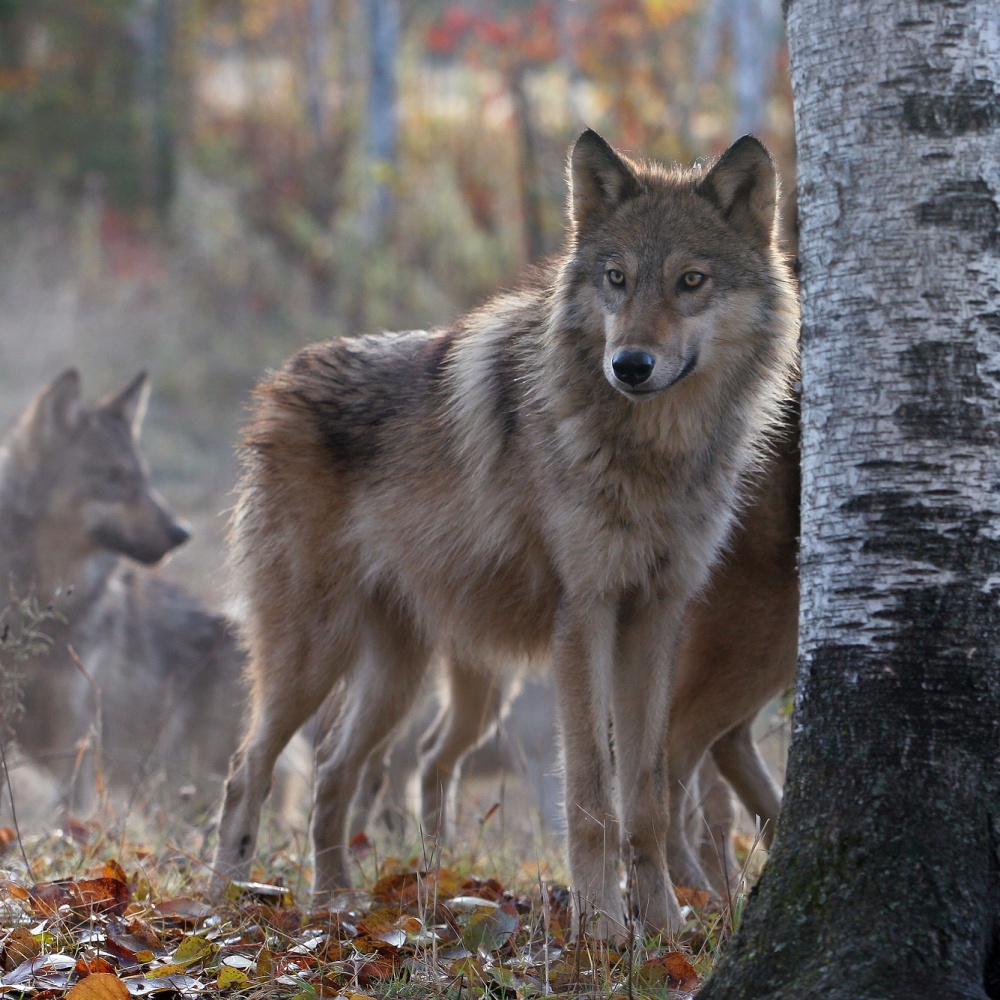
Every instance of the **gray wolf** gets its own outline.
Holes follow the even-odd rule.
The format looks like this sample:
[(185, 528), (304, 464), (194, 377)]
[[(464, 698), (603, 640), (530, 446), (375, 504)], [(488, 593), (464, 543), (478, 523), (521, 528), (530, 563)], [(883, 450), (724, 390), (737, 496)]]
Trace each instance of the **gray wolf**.
[[(668, 870), (679, 885), (710, 889), (722, 899), (741, 874), (732, 847), (733, 810), (729, 797), (730, 785), (750, 814), (759, 818), (764, 846), (771, 844), (780, 805), (780, 792), (750, 732), (754, 719), (766, 703), (793, 684), (797, 650), (798, 588), (796, 564), (799, 522), (798, 411), (790, 404), (786, 416), (772, 437), (770, 453), (747, 487), (747, 497), (734, 531), (703, 592), (688, 605), (676, 661), (667, 738), (667, 765), (672, 819), (667, 844)], [(519, 691), (522, 675), (513, 671), (502, 680), (458, 662), (443, 662), (438, 678), (438, 713), (419, 741), (417, 759), (420, 827), (425, 835), (447, 834), (465, 759), (497, 732)], [(369, 761), (354, 806), (354, 829), (364, 829), (389, 781), (389, 756), (383, 761)], [(393, 803), (394, 814), (403, 804)]]
[[(773, 436), (770, 453), (747, 489), (747, 499), (725, 551), (716, 563), (704, 591), (688, 606), (676, 663), (671, 703), (667, 755), (672, 819), (667, 847), (668, 869), (679, 885), (710, 889), (721, 899), (738, 880), (739, 870), (730, 840), (734, 819), (729, 785), (751, 815), (759, 817), (764, 846), (771, 845), (781, 794), (752, 738), (751, 725), (764, 704), (793, 684), (797, 650), (798, 590), (796, 564), (799, 517), (798, 412), (794, 405)], [(420, 829), (427, 836), (447, 835), (464, 763), (471, 753), (495, 735), (518, 695), (523, 675), (514, 671), (503, 679), (447, 661), (438, 673), (438, 712), (419, 740), (417, 759)], [(368, 762), (354, 806), (354, 830), (365, 829), (383, 796), (400, 779), (389, 771), (399, 766), (387, 753), (386, 760)], [(405, 809), (401, 800), (385, 803), (392, 818)]]
[(304, 348), (257, 388), (254, 415), (243, 437), (243, 474), (231, 528), (232, 573), (245, 604), (251, 692), (247, 732), (233, 760), (221, 812), (216, 867), (219, 878), (245, 876), (252, 857), (259, 817), (277, 755), (338, 682), (344, 682), (343, 710), (318, 752), (313, 837), (315, 903), (329, 903), (349, 882), (346, 851), (348, 812), (361, 770), (392, 741), (435, 654), (476, 669), (503, 671), (515, 659), (551, 658), (562, 741), (569, 866), (581, 926), (600, 937), (621, 935), (625, 916), (620, 881), (623, 862), (630, 870), (635, 916), (647, 927), (673, 933), (682, 923), (666, 865), (669, 812), (665, 753), (672, 675), (684, 609), (703, 586), (730, 529), (743, 484), (786, 394), (795, 356), (797, 303), (776, 244), (777, 173), (765, 148), (750, 136), (735, 143), (714, 165), (685, 170), (629, 160), (588, 129), (570, 152), (569, 234), (563, 257), (449, 328), (343, 339)]
[[(203, 807), (216, 795), (237, 737), (243, 656), (231, 623), (147, 568), (188, 539), (190, 532), (154, 491), (137, 443), (150, 389), (144, 373), (90, 407), (82, 403), (78, 372), (69, 369), (42, 390), (2, 442), (0, 453), (0, 573), (6, 605), (28, 599), (51, 606), (57, 617), (41, 624), (51, 647), (20, 666), (25, 709), (14, 733), (27, 759), (47, 769), (61, 785), (65, 808), (87, 810), (95, 804), (99, 772), (111, 793), (124, 800), (165, 794), (169, 803), (193, 787), (199, 794), (185, 808)], [(71, 648), (84, 669), (73, 663)]]

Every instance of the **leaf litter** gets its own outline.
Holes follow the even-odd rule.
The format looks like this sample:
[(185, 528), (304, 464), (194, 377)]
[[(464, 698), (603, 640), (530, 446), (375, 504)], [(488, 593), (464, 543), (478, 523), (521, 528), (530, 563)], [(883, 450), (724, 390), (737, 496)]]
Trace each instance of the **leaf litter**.
[(389, 857), (380, 867), (385, 873), (365, 890), (351, 890), (342, 908), (309, 913), (285, 886), (258, 882), (231, 884), (221, 904), (213, 905), (194, 894), (161, 896), (146, 878), (147, 864), (129, 873), (117, 859), (67, 878), (24, 884), (13, 877), (0, 881), (3, 919), (0, 941), (0, 998), (115, 1000), (217, 996), (305, 1000), (331, 996), (362, 1000), (384, 997), (527, 998), (552, 994), (662, 998), (692, 995), (728, 931), (724, 916), (712, 911), (704, 894), (678, 891), (688, 924), (678, 943), (645, 937), (614, 948), (574, 937), (568, 889), (538, 883), (512, 890), (496, 878), (463, 874), (449, 867), (422, 868)]

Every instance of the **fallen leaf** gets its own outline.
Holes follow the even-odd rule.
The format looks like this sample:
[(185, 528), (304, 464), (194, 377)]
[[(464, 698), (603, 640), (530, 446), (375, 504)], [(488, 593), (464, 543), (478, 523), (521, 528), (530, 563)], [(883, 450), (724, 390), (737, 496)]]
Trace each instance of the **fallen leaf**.
[(225, 893), (227, 898), (234, 901), (242, 896), (248, 896), (272, 906), (291, 906), (293, 902), (292, 892), (286, 887), (264, 883), (245, 881), (232, 881), (227, 884)]
[(118, 861), (113, 859), (108, 859), (104, 864), (102, 874), (104, 877), (117, 879), (127, 885), (129, 881), (127, 874), (124, 869)]
[(710, 901), (710, 897), (708, 892), (704, 890), (693, 889), (685, 886), (675, 886), (674, 889), (676, 898), (680, 906), (690, 906), (695, 909), (704, 909), (708, 907)]
[(465, 879), (461, 886), (461, 894), (495, 902), (499, 901), (504, 896), (504, 887), (497, 879), (493, 878), (483, 880), (476, 878)]
[(699, 977), (684, 952), (672, 951), (661, 956), (647, 960), (636, 973), (636, 977), (641, 984), (648, 986), (664, 985), (686, 992), (698, 987)]
[(25, 927), (19, 926), (12, 929), (7, 936), (4, 947), (2, 964), (5, 971), (10, 971), (22, 963), (39, 955), (42, 949), (41, 942)]
[(77, 960), (75, 970), (78, 976), (82, 979), (89, 976), (99, 974), (116, 974), (115, 967), (105, 959), (97, 954), (95, 956), (83, 957)]
[(132, 997), (143, 997), (162, 992), (177, 993), (186, 993), (201, 992), (204, 988), (204, 984), (194, 977), (184, 974), (148, 977), (128, 977), (124, 981)]
[(419, 887), (426, 880), (426, 873), (419, 871), (407, 871), (382, 877), (372, 886), (371, 894), (380, 900), (392, 902), (411, 902), (416, 900), (416, 894)]
[(163, 945), (161, 940), (154, 930), (142, 920), (133, 917), (127, 921), (117, 920), (110, 920), (106, 928), (106, 933), (109, 940), (119, 947), (135, 953), (149, 952), (154, 954), (163, 951)]
[(461, 936), (462, 942), (471, 953), (483, 952), (488, 953), (497, 951), (508, 942), (519, 926), (519, 920), (516, 914), (505, 907), (478, 907), (471, 913), (464, 925)]
[(43, 916), (51, 916), (65, 906), (77, 916), (85, 918), (98, 913), (121, 916), (129, 904), (130, 894), (127, 884), (115, 878), (104, 878), (84, 880), (60, 880), (35, 884), (29, 891), (30, 903), (37, 913)]
[(448, 968), (449, 975), (457, 979), (465, 976), (473, 986), (480, 986), (486, 981), (486, 973), (483, 966), (476, 958), (466, 957), (453, 962)]
[(186, 923), (196, 924), (212, 915), (212, 907), (202, 901), (187, 897), (177, 897), (154, 904), (154, 909), (157, 914), (162, 917)]
[(190, 935), (182, 940), (171, 957), (172, 963), (184, 967), (192, 965), (205, 960), (215, 954), (218, 950), (217, 944), (200, 935)]
[(76, 960), (70, 956), (60, 953), (40, 955), (22, 962), (19, 966), (4, 975), (0, 981), (0, 986), (15, 986), (27, 983), (34, 979), (46, 977), (60, 973), (68, 974), (76, 965)]
[(217, 979), (217, 986), (222, 989), (229, 988), (243, 988), (251, 986), (251, 980), (245, 971), (226, 965), (220, 967)]
[(87, 976), (70, 989), (66, 996), (66, 1000), (130, 1000), (130, 993), (126, 984), (115, 974), (104, 972), (98, 972)]

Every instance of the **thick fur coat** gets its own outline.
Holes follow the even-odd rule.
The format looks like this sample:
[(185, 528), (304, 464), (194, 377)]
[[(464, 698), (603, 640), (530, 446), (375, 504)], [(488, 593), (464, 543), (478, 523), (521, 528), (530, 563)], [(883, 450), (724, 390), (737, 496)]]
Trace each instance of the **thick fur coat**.
[(338, 681), (345, 684), (344, 708), (318, 755), (314, 890), (321, 901), (349, 884), (345, 848), (348, 809), (361, 768), (391, 740), (435, 652), (481, 669), (499, 669), (523, 656), (551, 655), (563, 744), (570, 871), (585, 928), (603, 937), (621, 933), (624, 915), (619, 883), (622, 862), (632, 869), (636, 912), (648, 927), (674, 931), (681, 922), (664, 859), (669, 819), (665, 753), (672, 671), (685, 606), (702, 587), (729, 532), (744, 480), (787, 392), (796, 343), (796, 302), (775, 242), (776, 175), (770, 157), (756, 139), (741, 139), (710, 169), (679, 170), (626, 160), (588, 130), (571, 151), (570, 236), (562, 259), (448, 329), (337, 340), (304, 349), (260, 386), (244, 449), (245, 470), (232, 529), (233, 572), (248, 613), (251, 708), (246, 738), (234, 759), (221, 818), (217, 870), (232, 877), (247, 872), (274, 762), (287, 741)]

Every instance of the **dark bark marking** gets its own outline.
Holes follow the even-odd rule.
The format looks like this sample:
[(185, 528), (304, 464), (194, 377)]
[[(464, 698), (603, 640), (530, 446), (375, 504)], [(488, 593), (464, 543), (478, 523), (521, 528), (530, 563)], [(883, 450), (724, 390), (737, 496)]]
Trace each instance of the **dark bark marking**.
[(1000, 542), (990, 538), (990, 519), (963, 506), (938, 503), (933, 507), (914, 501), (914, 495), (905, 491), (886, 490), (860, 495), (840, 507), (845, 513), (870, 515), (875, 522), (866, 533), (865, 551), (883, 553), (908, 562), (925, 563), (962, 574), (971, 579), (986, 578), (1000, 563)]
[(913, 345), (901, 354), (903, 373), (913, 392), (913, 400), (900, 405), (895, 412), (902, 430), (910, 439), (959, 441), (980, 444), (992, 442), (996, 437), (982, 401), (991, 395), (980, 377), (978, 367), (986, 358), (976, 350), (974, 343), (950, 343), (939, 341), (925, 341)]
[(979, 236), (981, 250), (996, 249), (1000, 243), (1000, 210), (992, 192), (983, 179), (968, 181), (957, 181), (941, 186), (932, 200), (918, 204), (917, 221), (921, 224), (939, 226)]
[(975, 80), (962, 83), (951, 93), (914, 94), (905, 98), (903, 104), (903, 122), (908, 131), (937, 138), (958, 136), (973, 132), (989, 131), (995, 129), (1000, 122), (1000, 97), (990, 80)]

